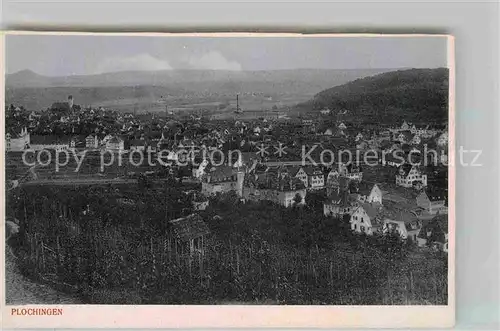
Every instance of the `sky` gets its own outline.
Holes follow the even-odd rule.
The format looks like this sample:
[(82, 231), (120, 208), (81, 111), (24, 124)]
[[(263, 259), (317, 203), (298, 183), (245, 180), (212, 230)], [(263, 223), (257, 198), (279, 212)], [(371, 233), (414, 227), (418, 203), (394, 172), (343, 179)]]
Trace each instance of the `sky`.
[(445, 37), (341, 37), (199, 37), (177, 36), (173, 37), (149, 36), (95, 36), (74, 35), (68, 36), (46, 35), (7, 35), (6, 40), (6, 73), (12, 73), (27, 69), (43, 75), (52, 76), (78, 75), (131, 70), (164, 70), (187, 69), (236, 70), (273, 70), (306, 68), (329, 69), (405, 68), (434, 68), (447, 66), (447, 42)]

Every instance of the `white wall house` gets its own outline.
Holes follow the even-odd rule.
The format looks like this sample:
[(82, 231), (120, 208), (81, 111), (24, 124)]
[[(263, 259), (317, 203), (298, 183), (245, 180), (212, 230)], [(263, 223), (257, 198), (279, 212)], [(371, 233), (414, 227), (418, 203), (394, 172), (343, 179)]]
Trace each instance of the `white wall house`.
[(99, 145), (99, 140), (97, 135), (91, 134), (92, 135), (88, 135), (85, 139), (85, 147), (89, 149), (97, 149)]
[(57, 151), (66, 150), (70, 148), (70, 142), (71, 138), (68, 136), (44, 135), (36, 136), (31, 136), (30, 149), (36, 151), (47, 149), (52, 149)]
[(339, 173), (337, 169), (333, 169), (327, 174), (326, 178), (325, 185), (331, 185), (334, 183), (338, 182), (337, 180), (339, 176)]
[(350, 224), (351, 224), (351, 228), (354, 232), (367, 234), (368, 235), (373, 235), (373, 234), (381, 231), (382, 227), (380, 216), (381, 212), (383, 208), (380, 204), (360, 203), (357, 207), (355, 207), (351, 215)]
[(308, 187), (312, 189), (319, 189), (324, 187), (325, 185), (324, 176), (323, 172), (319, 169), (311, 168), (307, 168), (306, 173), (307, 173), (308, 181)]
[(292, 171), (291, 175), (292, 177), (300, 179), (303, 183), (306, 188), (308, 187), (308, 176), (304, 168), (302, 167), (297, 168), (299, 169), (295, 169), (296, 172)]
[(428, 213), (432, 215), (439, 213), (440, 214), (448, 214), (448, 209), (446, 205), (446, 191), (437, 192), (439, 191), (431, 192), (427, 192), (423, 191), (417, 196), (416, 201), (418, 206), (422, 208)]
[(374, 184), (368, 195), (366, 195), (360, 194), (359, 200), (363, 202), (371, 203), (375, 203), (382, 204), (383, 198), (383, 194), (381, 190), (377, 184)]
[(382, 233), (393, 233), (399, 235), (403, 239), (407, 239), (417, 243), (417, 237), (419, 233), (422, 226), (422, 222), (418, 220), (416, 216), (408, 212), (400, 212), (395, 214), (395, 217), (388, 218), (384, 218), (383, 222)]
[(409, 164), (405, 164), (400, 167), (398, 172), (396, 176), (396, 184), (403, 187), (410, 188), (417, 184), (422, 187), (427, 187), (427, 175), (423, 174), (417, 167), (418, 166), (413, 166)]
[(347, 179), (354, 180), (360, 182), (361, 182), (363, 177), (363, 173), (360, 167), (353, 164), (346, 165), (340, 162), (339, 167), (339, 174), (344, 177), (349, 178)]
[(417, 135), (414, 135), (410, 143), (411, 144), (413, 145), (417, 145), (421, 144), (421, 138), (419, 134), (415, 134)]
[(9, 133), (6, 134), (6, 151), (22, 151), (26, 149), (29, 145), (30, 143), (30, 134), (27, 130), (26, 128), (22, 128), (20, 135), (14, 136)]
[(438, 137), (437, 141), (437, 145), (442, 147), (448, 144), (448, 133), (449, 132), (445, 131)]
[(114, 136), (106, 142), (106, 150), (118, 153), (120, 153), (124, 152), (125, 148), (125, 140), (118, 136)]
[(331, 110), (328, 108), (322, 108), (324, 109), (320, 110), (320, 113), (323, 115), (327, 115), (331, 113)]

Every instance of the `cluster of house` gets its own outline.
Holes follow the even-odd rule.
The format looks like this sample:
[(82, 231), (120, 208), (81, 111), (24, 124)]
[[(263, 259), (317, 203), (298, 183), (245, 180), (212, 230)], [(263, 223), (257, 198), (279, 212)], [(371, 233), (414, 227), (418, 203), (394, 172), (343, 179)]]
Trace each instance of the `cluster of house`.
[(304, 205), (307, 192), (306, 186), (299, 178), (290, 176), (289, 172), (285, 168), (263, 169), (254, 164), (254, 166), (249, 168), (235, 168), (228, 166), (222, 166), (213, 169), (203, 176), (202, 181), (202, 194), (209, 196), (219, 193), (224, 193), (232, 191), (236, 192), (242, 201), (269, 201), (286, 207), (290, 207), (296, 205)]
[(261, 162), (256, 158), (246, 159), (246, 161), (239, 160), (231, 166), (227, 165), (217, 167), (207, 168), (207, 162), (202, 163), (199, 167), (193, 170), (193, 176), (202, 179), (202, 194), (209, 195), (233, 191), (245, 200), (269, 200), (287, 207), (292, 206), (298, 200), (297, 193), (302, 199), (299, 205), (305, 202), (306, 191), (323, 189), (332, 178), (336, 178), (340, 176), (349, 180), (361, 181), (363, 173), (360, 167), (352, 164), (339, 164), (338, 168), (324, 170), (317, 166), (286, 166), (286, 162), (271, 166)]
[(82, 148), (92, 150), (102, 148), (110, 150), (121, 151), (125, 150), (125, 140), (119, 136), (108, 135), (99, 140), (98, 135), (78, 136), (50, 135), (31, 135), (25, 127), (17, 137), (13, 137), (10, 133), (6, 133), (6, 151), (18, 151), (29, 150), (38, 151), (46, 149), (50, 149), (58, 151), (65, 150), (72, 148)]
[(430, 139), (435, 137), (439, 135), (436, 140), (436, 143), (440, 146), (445, 146), (448, 142), (448, 133), (446, 129), (442, 132), (436, 128), (432, 128), (428, 125), (424, 127), (418, 128), (413, 124), (404, 121), (400, 128), (393, 128), (389, 129), (392, 135), (392, 140), (395, 141), (400, 141), (398, 142), (414, 145), (418, 145), (425, 139)]
[[(437, 233), (446, 230), (447, 196), (445, 191), (426, 189), (421, 190), (415, 201), (399, 200), (384, 192), (379, 184), (370, 185), (362, 180), (362, 170), (358, 167), (342, 164), (336, 169), (332, 169), (325, 173), (321, 170), (313, 167), (281, 166), (271, 167), (254, 160), (251, 164), (236, 167), (226, 165), (212, 168), (206, 167), (201, 176), (203, 195), (208, 196), (232, 191), (236, 192), (242, 201), (269, 201), (287, 207), (305, 205), (307, 192), (319, 189), (326, 189), (327, 199), (323, 206), (323, 215), (338, 218), (348, 217), (353, 231), (370, 235), (391, 232), (396, 233), (404, 239), (412, 241), (422, 246), (433, 245), (447, 252), (447, 232)], [(408, 167), (404, 165), (396, 177), (396, 183), (408, 188), (415, 181), (420, 181), (423, 189), (426, 185), (426, 175), (422, 174), (417, 167)]]
[(378, 184), (369, 185), (365, 182), (351, 188), (343, 181), (333, 181), (328, 190), (328, 198), (323, 207), (324, 215), (340, 218), (349, 218), (351, 229), (355, 232), (368, 235), (381, 234), (390, 232), (398, 235), (403, 239), (411, 241), (421, 246), (434, 246), (444, 251), (448, 251), (447, 218), (448, 210), (446, 204), (447, 197), (445, 192), (436, 190), (423, 190), (414, 201), (400, 200), (395, 201), (388, 192), (384, 192)]
[(412, 146), (417, 146), (428, 141), (434, 140), (437, 146), (442, 147), (446, 147), (448, 143), (448, 134), (447, 130), (441, 130), (427, 126), (418, 128), (413, 124), (409, 124), (405, 121), (401, 126), (401, 127), (385, 129), (377, 133), (373, 133), (370, 137), (365, 137), (361, 132), (357, 134), (355, 140), (357, 149), (363, 149), (372, 148), (372, 149), (393, 147), (397, 143), (396, 147), (405, 144)]

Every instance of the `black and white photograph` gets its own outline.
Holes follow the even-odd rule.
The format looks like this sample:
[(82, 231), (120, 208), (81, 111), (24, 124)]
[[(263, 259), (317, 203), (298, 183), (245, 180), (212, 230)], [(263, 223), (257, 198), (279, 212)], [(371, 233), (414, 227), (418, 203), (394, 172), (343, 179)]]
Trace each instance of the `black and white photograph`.
[(288, 305), (371, 306), (448, 306), (450, 299), (451, 242), (454, 234), (453, 187), (449, 182), (449, 144), (455, 128), (450, 120), (451, 53), (448, 35), (287, 35), (231, 34), (180, 35), (96, 34), (24, 34), (5, 35), (4, 148), (5, 184), (5, 300), (14, 315), (60, 315), (62, 305)]

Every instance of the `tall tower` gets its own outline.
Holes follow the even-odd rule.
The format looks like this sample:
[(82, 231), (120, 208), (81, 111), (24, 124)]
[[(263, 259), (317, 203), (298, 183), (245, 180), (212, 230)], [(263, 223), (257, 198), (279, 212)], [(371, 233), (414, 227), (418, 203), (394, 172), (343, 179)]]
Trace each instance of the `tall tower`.
[(73, 101), (73, 97), (74, 96), (70, 95), (68, 97), (68, 103), (70, 110), (73, 108), (74, 100)]

